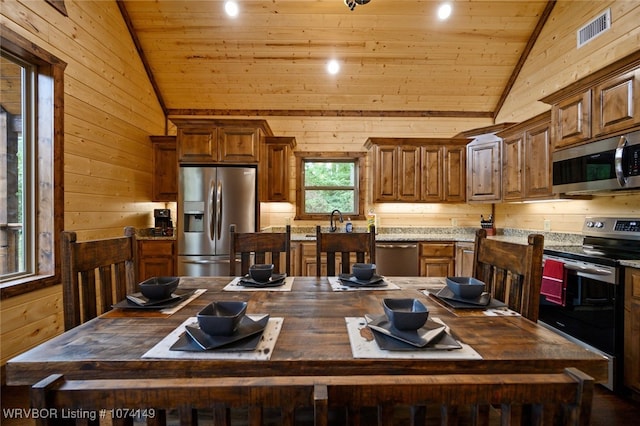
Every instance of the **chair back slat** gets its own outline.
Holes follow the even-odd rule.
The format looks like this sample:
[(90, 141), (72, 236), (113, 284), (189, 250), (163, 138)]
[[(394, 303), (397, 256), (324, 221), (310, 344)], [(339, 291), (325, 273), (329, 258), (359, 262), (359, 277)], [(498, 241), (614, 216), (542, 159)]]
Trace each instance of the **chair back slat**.
[(326, 276), (336, 276), (336, 259), (338, 253), (341, 264), (341, 273), (350, 273), (351, 269), (351, 255), (355, 254), (356, 262), (363, 263), (367, 261), (370, 263), (375, 263), (375, 227), (372, 226), (369, 232), (365, 233), (359, 233), (355, 232), (349, 233), (322, 232), (320, 226), (316, 226), (316, 276), (322, 276), (322, 265), (321, 260), (322, 254), (326, 254)]
[(542, 258), (544, 247), (544, 237), (539, 234), (532, 234), (528, 236), (527, 244), (520, 244), (504, 241), (487, 239), (486, 230), (480, 228), (476, 233), (474, 252), (474, 277), (484, 282), (493, 297), (506, 303), (509, 307), (532, 321), (537, 321), (539, 309), (539, 298), (542, 275)]
[(70, 329), (111, 309), (112, 305), (125, 297), (127, 293), (136, 291), (137, 276), (136, 265), (135, 230), (131, 227), (126, 227), (124, 237), (78, 242), (76, 233), (72, 231), (65, 231), (61, 232), (62, 277), (65, 330)]
[[(287, 225), (284, 233), (266, 232), (244, 233), (236, 233), (236, 224), (232, 224), (229, 229), (230, 235), (230, 276), (243, 275), (247, 275), (251, 263), (262, 264), (269, 262), (274, 264), (274, 272), (279, 273), (285, 273), (291, 276), (291, 226)], [(282, 265), (281, 258), (281, 254), (284, 254), (285, 260), (285, 265)], [(240, 258), (240, 267), (238, 272), (237, 259), (238, 255)]]

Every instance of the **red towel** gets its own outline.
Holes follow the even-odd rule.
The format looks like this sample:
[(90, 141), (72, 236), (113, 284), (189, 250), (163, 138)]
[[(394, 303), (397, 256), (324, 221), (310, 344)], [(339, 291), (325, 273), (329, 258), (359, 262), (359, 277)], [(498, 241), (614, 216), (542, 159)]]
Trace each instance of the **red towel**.
[(560, 305), (565, 306), (566, 280), (565, 270), (563, 262), (550, 259), (546, 259), (544, 266), (540, 293), (545, 296), (547, 301)]

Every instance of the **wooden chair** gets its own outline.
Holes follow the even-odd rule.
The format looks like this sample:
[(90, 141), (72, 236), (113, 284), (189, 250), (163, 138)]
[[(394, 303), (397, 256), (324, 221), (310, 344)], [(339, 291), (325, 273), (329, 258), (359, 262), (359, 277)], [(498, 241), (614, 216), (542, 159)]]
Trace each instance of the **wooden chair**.
[(539, 296), (542, 277), (542, 261), (544, 238), (541, 234), (529, 234), (527, 245), (490, 239), (486, 239), (486, 229), (479, 229), (476, 233), (474, 248), (474, 277), (484, 282), (493, 297), (506, 303), (509, 307), (534, 322), (538, 320), (539, 306)]
[[(269, 420), (278, 420), (277, 424), (291, 426), (295, 425), (296, 409), (304, 407), (313, 407), (317, 390), (313, 377), (232, 377), (184, 378), (67, 380), (61, 374), (54, 374), (33, 385), (31, 389), (32, 408), (60, 414), (64, 410), (84, 417), (64, 424), (86, 424), (92, 415), (107, 424), (120, 425), (132, 425), (135, 418), (146, 420), (148, 425), (158, 425), (175, 424), (175, 415), (179, 418), (180, 425), (196, 425), (202, 423), (218, 425), (231, 425), (231, 415), (242, 424), (264, 425), (266, 414), (276, 411), (277, 415), (269, 416)], [(51, 417), (41, 416), (35, 422), (39, 426), (65, 423)], [(314, 422), (327, 425), (327, 421), (317, 420)], [(316, 414), (325, 416), (327, 411)], [(237, 414), (230, 410), (237, 409)], [(247, 419), (241, 419), (246, 414)]]
[[(266, 263), (267, 260), (274, 264), (274, 272), (279, 273), (285, 272), (291, 276), (291, 249), (290, 245), (291, 237), (291, 226), (287, 225), (284, 233), (259, 232), (253, 233), (235, 233), (236, 225), (232, 224), (230, 227), (230, 276), (237, 276), (237, 262), (236, 257), (240, 253), (240, 275), (247, 274), (253, 258), (253, 263)], [(285, 253), (285, 264), (282, 268), (280, 253)]]
[(111, 309), (112, 304), (124, 299), (127, 293), (135, 292), (137, 283), (135, 231), (133, 227), (126, 227), (125, 236), (116, 238), (77, 242), (76, 232), (64, 230), (61, 234), (62, 277), (64, 316), (65, 331), (75, 327)]
[[(321, 232), (321, 226), (316, 226), (316, 276), (322, 276), (321, 257), (322, 253), (326, 253), (327, 276), (336, 276), (336, 254), (341, 253), (341, 271), (344, 273), (350, 273), (351, 261), (351, 254), (355, 252), (356, 258), (356, 262), (361, 263), (366, 261), (369, 263), (375, 263), (375, 227), (371, 227), (370, 232), (366, 233), (325, 233)], [(365, 255), (369, 255), (367, 260)]]
[[(391, 375), (349, 376), (319, 378), (319, 382), (327, 387), (316, 392), (316, 396), (326, 392), (326, 399), (317, 398), (316, 413), (347, 406), (347, 424), (354, 425), (434, 424), (441, 425), (474, 424), (531, 425), (553, 424), (558, 425), (589, 425), (592, 408), (594, 379), (578, 370), (571, 368), (562, 373), (550, 374), (483, 374), (409, 375), (395, 376)], [(370, 414), (360, 416), (361, 412), (366, 413), (365, 408), (373, 408), (373, 422)], [(414, 406), (422, 406), (425, 410), (414, 410)], [(318, 421), (324, 421), (326, 416), (318, 416)]]

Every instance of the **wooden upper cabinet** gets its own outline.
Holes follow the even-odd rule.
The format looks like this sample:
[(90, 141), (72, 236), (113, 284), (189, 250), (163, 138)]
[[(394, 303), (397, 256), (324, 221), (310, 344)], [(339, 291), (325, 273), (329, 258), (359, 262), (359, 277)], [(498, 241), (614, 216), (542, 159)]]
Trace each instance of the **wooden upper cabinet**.
[(467, 139), (398, 138), (369, 138), (364, 146), (373, 151), (372, 175), (374, 192), (373, 202), (464, 202), (466, 198), (466, 171), (465, 164)]
[(501, 172), (502, 168), (501, 163), (501, 148), (502, 140), (494, 135), (487, 135), (487, 138), (478, 138), (467, 145), (467, 202), (493, 202), (501, 200), (502, 195), (501, 186)]
[(524, 149), (523, 134), (518, 134), (513, 136), (505, 137), (503, 141), (502, 150), (502, 194), (503, 200), (521, 200), (524, 196), (524, 190), (523, 186), (524, 182), (523, 175)]
[(397, 145), (388, 145), (375, 145), (373, 149), (373, 182), (374, 192), (373, 197), (375, 201), (395, 201), (399, 200), (398, 180), (398, 149)]
[(415, 201), (439, 202), (444, 199), (444, 188), (443, 184), (444, 178), (444, 153), (442, 147), (437, 144), (432, 146), (424, 146), (420, 147), (421, 157), (421, 163), (419, 169), (420, 174), (416, 174), (416, 178), (421, 182), (420, 186), (421, 190), (420, 197)]
[(420, 193), (421, 189), (420, 178), (421, 154), (420, 147), (408, 145), (402, 145), (397, 148), (398, 152), (398, 168), (397, 172), (398, 180), (398, 200), (403, 201), (415, 202), (420, 200)]
[(218, 160), (217, 128), (211, 126), (204, 125), (200, 126), (194, 126), (178, 127), (177, 135), (179, 162), (214, 162)]
[(630, 128), (640, 123), (640, 69), (634, 70), (612, 78), (602, 83), (595, 86), (594, 93), (594, 108), (593, 131), (595, 136), (605, 135)]
[(631, 129), (640, 124), (640, 50), (609, 65), (540, 100), (552, 106), (552, 132), (551, 136), (555, 150), (582, 144)]
[(591, 89), (570, 97), (552, 106), (552, 122), (553, 136), (556, 149), (562, 148), (585, 141), (591, 138)]
[(444, 183), (443, 188), (444, 194), (444, 200), (451, 202), (464, 202), (466, 199), (466, 144), (469, 141), (464, 141), (464, 145), (452, 146), (445, 145), (443, 148), (444, 164)]
[(503, 137), (502, 148), (502, 197), (504, 201), (518, 201), (542, 198), (548, 198), (552, 196), (552, 153), (550, 112), (539, 115), (531, 119), (513, 126), (499, 133), (498, 136)]
[(552, 195), (552, 152), (551, 131), (549, 121), (545, 118), (543, 123), (538, 124), (526, 129), (524, 135), (525, 171), (524, 177), (525, 199), (544, 198)]
[(291, 151), (295, 147), (296, 142), (294, 137), (266, 137), (264, 140), (264, 146), (262, 150), (262, 156), (259, 167), (260, 180), (261, 184), (261, 201), (268, 202), (276, 202), (291, 201), (290, 192), (290, 169), (289, 162)]
[(152, 201), (177, 201), (178, 183), (178, 165), (176, 147), (176, 136), (150, 136), (152, 144), (153, 152), (153, 196)]
[(260, 147), (265, 136), (272, 136), (271, 130), (265, 120), (235, 120), (187, 118), (188, 119), (171, 119), (177, 126), (178, 161), (182, 163), (213, 163), (222, 162), (248, 164), (257, 163), (260, 158)]
[(253, 163), (259, 161), (259, 148), (261, 133), (260, 129), (256, 128), (235, 126), (223, 127), (218, 128), (219, 148), (220, 155), (219, 160), (225, 162), (232, 162)]

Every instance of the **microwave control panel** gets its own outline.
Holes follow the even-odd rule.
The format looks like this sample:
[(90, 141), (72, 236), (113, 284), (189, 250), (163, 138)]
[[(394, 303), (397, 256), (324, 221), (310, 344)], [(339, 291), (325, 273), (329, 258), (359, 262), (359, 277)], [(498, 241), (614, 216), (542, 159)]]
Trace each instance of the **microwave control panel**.
[(631, 176), (640, 176), (640, 145), (635, 145), (625, 148), (626, 153), (624, 158), (627, 158), (626, 164), (627, 162), (624, 175), (628, 177)]

